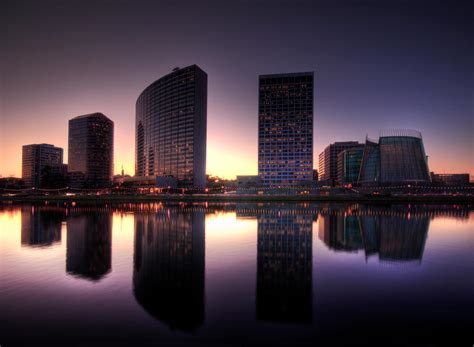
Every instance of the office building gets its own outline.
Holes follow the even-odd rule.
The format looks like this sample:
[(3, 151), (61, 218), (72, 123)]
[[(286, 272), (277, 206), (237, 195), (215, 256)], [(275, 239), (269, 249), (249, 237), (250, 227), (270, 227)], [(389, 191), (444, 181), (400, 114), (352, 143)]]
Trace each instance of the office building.
[(206, 184), (206, 139), (207, 117), (207, 74), (196, 65), (183, 68), (175, 68), (172, 72), (149, 85), (140, 95), (136, 103), (136, 176), (171, 176), (176, 178), (180, 187), (204, 188)]
[(31, 188), (33, 187), (38, 188), (42, 186), (42, 179), (46, 172), (57, 173), (61, 172), (63, 163), (63, 149), (49, 144), (31, 144), (22, 146), (22, 178), (26, 187)]
[(350, 148), (359, 146), (360, 144), (355, 141), (348, 141), (344, 142), (336, 142), (327, 146), (324, 151), (319, 154), (319, 168), (318, 172), (320, 181), (325, 181), (332, 185), (337, 181), (337, 166), (338, 154), (345, 150)]
[(431, 178), (433, 185), (446, 186), (468, 186), (470, 183), (470, 176), (468, 173), (460, 174), (437, 174), (432, 172), (431, 174)]
[(364, 151), (364, 145), (358, 145), (357, 147), (353, 147), (345, 150), (339, 153), (337, 159), (337, 183), (341, 185), (357, 183), (359, 176), (361, 163)]
[(86, 187), (97, 188), (110, 186), (112, 182), (113, 174), (114, 123), (102, 113), (94, 113), (75, 117), (69, 121), (68, 174), (71, 187), (81, 188)]
[(427, 160), (423, 144), (421, 133), (419, 131), (390, 129), (381, 131), (378, 141), (371, 140), (367, 139), (361, 164), (359, 183), (364, 184), (394, 184), (417, 183), (426, 183), (430, 182), (430, 177)]
[(283, 186), (296, 186), (305, 181), (312, 181), (313, 175), (313, 72), (296, 73), (267, 75), (259, 75), (259, 101), (258, 124), (258, 173), (264, 186), (278, 187)]

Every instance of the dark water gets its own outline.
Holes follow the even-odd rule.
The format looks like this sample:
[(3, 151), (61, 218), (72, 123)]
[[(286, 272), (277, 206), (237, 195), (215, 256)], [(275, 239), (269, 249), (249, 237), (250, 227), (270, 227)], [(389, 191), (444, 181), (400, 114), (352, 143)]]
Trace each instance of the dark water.
[(474, 341), (474, 213), (470, 206), (367, 206), (355, 204), (146, 204), (65, 208), (52, 205), (0, 205), (0, 345), (138, 345), (227, 344), (298, 345), (370, 344), (382, 346), (394, 344), (425, 345), (443, 344), (472, 346)]

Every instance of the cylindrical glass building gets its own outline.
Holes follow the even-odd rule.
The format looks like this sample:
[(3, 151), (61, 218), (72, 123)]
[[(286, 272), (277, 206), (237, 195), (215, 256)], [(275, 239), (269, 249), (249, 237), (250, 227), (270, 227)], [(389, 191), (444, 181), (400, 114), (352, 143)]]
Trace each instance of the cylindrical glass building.
[(381, 131), (378, 144), (368, 140), (366, 146), (363, 157), (359, 177), (359, 183), (380, 183), (384, 184), (403, 183), (415, 183), (430, 182), (430, 178), (428, 165), (421, 134), (420, 132), (411, 130), (399, 130), (392, 129)]
[(206, 185), (206, 138), (207, 116), (207, 74), (196, 65), (183, 68), (176, 68), (169, 74), (154, 82), (141, 93), (136, 104), (136, 176), (171, 176), (177, 179), (179, 186), (202, 188)]

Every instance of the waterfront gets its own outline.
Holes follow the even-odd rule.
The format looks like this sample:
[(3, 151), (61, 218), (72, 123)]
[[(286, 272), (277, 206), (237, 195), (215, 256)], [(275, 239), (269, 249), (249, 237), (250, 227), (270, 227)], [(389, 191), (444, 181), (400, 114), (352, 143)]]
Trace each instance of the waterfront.
[(61, 204), (0, 205), (0, 270), (1, 344), (67, 344), (72, 341), (79, 344), (89, 344), (218, 343), (226, 344), (269, 343), (293, 344), (318, 342), (385, 345), (391, 343), (432, 344), (457, 341), (472, 344), (474, 273), (474, 213), (471, 205), (366, 205), (355, 203), (180, 203), (109, 204), (105, 205), (65, 207)]

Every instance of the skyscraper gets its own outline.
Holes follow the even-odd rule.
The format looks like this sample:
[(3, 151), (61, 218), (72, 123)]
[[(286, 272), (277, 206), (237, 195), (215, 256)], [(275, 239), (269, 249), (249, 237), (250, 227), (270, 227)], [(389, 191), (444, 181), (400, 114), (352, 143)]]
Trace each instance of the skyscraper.
[(41, 180), (46, 170), (50, 170), (50, 172), (59, 172), (63, 164), (63, 149), (49, 144), (32, 144), (28, 145), (24, 145), (22, 149), (22, 178), (24, 181), (26, 187), (41, 187)]
[(70, 185), (73, 187), (106, 187), (111, 184), (113, 175), (113, 165), (114, 123), (102, 113), (94, 113), (75, 117), (69, 121), (68, 173), (71, 180)]
[(258, 171), (264, 186), (292, 186), (297, 185), (302, 181), (311, 181), (313, 176), (313, 72), (264, 75), (259, 75), (259, 103), (258, 136)]
[(331, 180), (333, 183), (337, 181), (338, 170), (337, 163), (338, 154), (347, 149), (359, 146), (361, 145), (355, 141), (347, 141), (345, 142), (336, 142), (327, 146), (324, 151), (319, 154), (319, 181), (327, 181)]
[(140, 94), (136, 104), (136, 176), (172, 176), (177, 179), (179, 186), (203, 188), (206, 184), (206, 139), (207, 117), (207, 74), (196, 65), (192, 65), (184, 68), (176, 68), (169, 74), (161, 78), (150, 85)]

